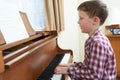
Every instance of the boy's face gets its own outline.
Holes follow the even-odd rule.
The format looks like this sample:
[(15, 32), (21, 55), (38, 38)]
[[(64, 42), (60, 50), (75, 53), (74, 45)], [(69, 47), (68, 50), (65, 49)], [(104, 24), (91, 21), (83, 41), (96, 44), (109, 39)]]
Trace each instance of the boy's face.
[(82, 32), (85, 33), (86, 33), (90, 34), (93, 28), (94, 28), (93, 23), (94, 23), (94, 19), (89, 17), (86, 12), (83, 11), (79, 11), (79, 18), (78, 23), (80, 27)]

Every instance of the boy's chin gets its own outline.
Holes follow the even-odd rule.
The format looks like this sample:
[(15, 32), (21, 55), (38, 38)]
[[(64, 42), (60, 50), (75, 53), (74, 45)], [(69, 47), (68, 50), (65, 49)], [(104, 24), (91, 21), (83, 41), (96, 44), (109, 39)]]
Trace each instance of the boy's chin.
[(81, 30), (82, 34), (83, 33), (89, 34), (85, 31), (83, 31)]
[(85, 33), (85, 31), (81, 30), (82, 33)]

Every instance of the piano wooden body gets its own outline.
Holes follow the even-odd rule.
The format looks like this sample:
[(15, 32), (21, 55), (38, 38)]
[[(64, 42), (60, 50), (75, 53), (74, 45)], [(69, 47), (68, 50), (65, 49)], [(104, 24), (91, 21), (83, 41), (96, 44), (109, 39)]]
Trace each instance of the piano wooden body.
[(70, 58), (69, 62), (73, 61), (72, 60), (72, 51), (70, 50), (62, 49), (58, 47), (57, 40), (57, 32), (55, 31), (46, 31), (42, 32), (39, 32), (34, 35), (33, 35), (28, 38), (24, 39), (14, 42), (8, 44), (4, 44), (0, 46), (0, 80), (37, 80), (37, 79), (43, 72), (51, 62), (54, 58), (56, 55), (61, 54), (67, 54), (67, 53), (71, 55)]

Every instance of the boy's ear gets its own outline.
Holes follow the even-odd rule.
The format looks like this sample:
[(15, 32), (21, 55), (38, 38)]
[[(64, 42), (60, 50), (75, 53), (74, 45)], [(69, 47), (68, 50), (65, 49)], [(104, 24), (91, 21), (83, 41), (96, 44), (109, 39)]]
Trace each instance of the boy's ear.
[(94, 24), (99, 24), (100, 22), (100, 21), (99, 17), (95, 16), (93, 19)]

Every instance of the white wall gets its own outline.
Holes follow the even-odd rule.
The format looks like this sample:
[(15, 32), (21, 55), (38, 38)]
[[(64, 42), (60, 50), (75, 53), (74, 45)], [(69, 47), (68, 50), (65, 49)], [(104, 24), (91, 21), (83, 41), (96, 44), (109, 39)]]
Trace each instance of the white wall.
[(80, 32), (80, 27), (79, 29), (77, 22), (78, 18), (77, 15), (78, 17), (77, 6), (77, 0), (71, 0), (67, 1), (69, 0), (64, 0), (64, 12), (65, 26), (65, 30), (64, 31), (60, 33), (58, 40), (59, 44), (60, 47), (65, 49), (69, 49), (73, 50), (74, 56), (74, 61), (79, 61), (80, 59), (80, 37), (79, 39), (80, 35), (79, 36)]
[(62, 32), (60, 34), (58, 38), (58, 42), (60, 47), (66, 49), (71, 49), (73, 52), (74, 56), (73, 61), (83, 61), (84, 57), (84, 43), (86, 39), (88, 36), (85, 34), (81, 33), (81, 31), (78, 24), (77, 25), (78, 17), (78, 13), (77, 8), (80, 3), (84, 1), (85, 0), (71, 0), (67, 1), (69, 0), (64, 0), (64, 12), (65, 26), (65, 30)]
[(103, 2), (107, 4), (109, 11), (109, 15), (104, 25), (109, 25), (116, 24), (120, 24), (120, 3), (119, 5), (120, 1), (120, 0), (102, 0)]

